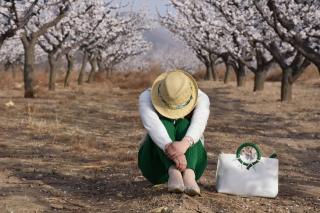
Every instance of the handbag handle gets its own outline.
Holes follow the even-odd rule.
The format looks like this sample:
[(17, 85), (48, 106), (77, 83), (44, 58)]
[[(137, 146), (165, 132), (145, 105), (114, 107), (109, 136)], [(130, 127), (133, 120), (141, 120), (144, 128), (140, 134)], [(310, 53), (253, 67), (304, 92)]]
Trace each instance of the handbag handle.
[(243, 165), (245, 165), (248, 170), (253, 166), (259, 162), (262, 154), (260, 149), (258, 145), (253, 143), (248, 143), (248, 142), (240, 145), (236, 151), (236, 157), (239, 162)]

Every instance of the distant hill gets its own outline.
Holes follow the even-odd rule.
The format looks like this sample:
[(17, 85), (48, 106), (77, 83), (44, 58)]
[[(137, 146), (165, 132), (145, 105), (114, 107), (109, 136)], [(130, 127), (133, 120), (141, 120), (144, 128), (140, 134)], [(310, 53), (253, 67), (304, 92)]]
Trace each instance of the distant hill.
[(144, 34), (146, 39), (147, 40), (153, 43), (154, 47), (152, 51), (157, 51), (160, 49), (169, 49), (167, 48), (174, 50), (181, 48), (183, 45), (183, 43), (173, 38), (173, 35), (169, 31), (164, 28), (157, 28), (147, 32)]
[(196, 57), (194, 53), (181, 41), (173, 37), (172, 33), (164, 28), (160, 27), (147, 32), (144, 35), (146, 40), (153, 43), (153, 47), (148, 53), (143, 56), (143, 61), (151, 62), (160, 63), (164, 70), (169, 70), (177, 68), (186, 70), (191, 71), (198, 69), (201, 63)]

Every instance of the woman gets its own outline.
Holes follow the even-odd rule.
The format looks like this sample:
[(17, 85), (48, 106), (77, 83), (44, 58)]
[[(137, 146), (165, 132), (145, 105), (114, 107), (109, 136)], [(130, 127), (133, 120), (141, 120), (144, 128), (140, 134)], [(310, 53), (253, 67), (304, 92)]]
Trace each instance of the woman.
[(196, 82), (191, 75), (185, 72), (178, 70), (161, 74), (154, 82), (152, 88), (144, 91), (139, 98), (139, 112), (144, 126), (148, 133), (143, 143), (140, 148), (138, 158), (138, 165), (144, 177), (154, 184), (158, 184), (168, 182), (168, 191), (179, 193), (184, 192), (190, 195), (200, 195), (200, 189), (196, 182), (202, 175), (207, 165), (207, 155), (204, 148), (202, 136), (206, 126), (209, 115), (210, 102), (208, 96), (199, 89)]

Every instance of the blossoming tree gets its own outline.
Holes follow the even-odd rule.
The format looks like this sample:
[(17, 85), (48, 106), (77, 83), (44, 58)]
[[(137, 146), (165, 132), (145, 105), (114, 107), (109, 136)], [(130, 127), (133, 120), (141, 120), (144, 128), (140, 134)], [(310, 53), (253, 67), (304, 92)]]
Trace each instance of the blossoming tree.
[[(170, 0), (171, 3), (176, 10), (171, 16), (167, 15), (162, 21), (170, 30), (184, 40), (190, 46), (195, 43), (199, 48), (196, 53), (206, 52), (210, 59), (212, 54), (217, 57), (221, 57), (227, 63), (231, 61), (234, 68), (238, 69), (237, 73), (238, 77), (238, 82), (244, 71), (245, 66), (255, 74), (255, 83), (254, 90), (262, 90), (265, 77), (268, 70), (274, 62), (278, 63), (282, 69), (283, 73), (281, 91), (281, 100), (291, 100), (292, 94), (292, 84), (302, 73), (312, 60), (317, 66), (319, 57), (315, 57), (319, 52), (319, 19), (309, 18), (319, 16), (319, 5), (318, 1), (306, 1), (282, 0), (278, 1), (270, 0), (223, 0), (219, 1), (207, 0), (192, 1)], [(294, 17), (293, 21), (288, 21), (290, 16)]]
[(9, 38), (14, 36), (18, 30), (22, 29), (28, 22), (30, 18), (34, 15), (33, 11), (37, 8), (38, 0), (2, 0), (4, 1), (0, 1), (0, 48), (5, 40)]

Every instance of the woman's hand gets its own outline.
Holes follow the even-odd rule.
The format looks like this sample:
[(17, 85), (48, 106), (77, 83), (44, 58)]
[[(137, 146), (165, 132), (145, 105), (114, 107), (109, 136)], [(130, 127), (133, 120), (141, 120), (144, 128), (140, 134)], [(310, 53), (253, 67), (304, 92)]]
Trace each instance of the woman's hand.
[(170, 144), (165, 147), (165, 153), (167, 154), (169, 158), (173, 160), (173, 159), (178, 157), (179, 156), (183, 154), (187, 151), (190, 146), (190, 143), (186, 140), (181, 140), (183, 141), (174, 142)]
[(179, 156), (173, 159), (173, 160), (175, 164), (177, 169), (182, 172), (186, 170), (187, 165), (187, 161), (185, 155), (183, 154)]

